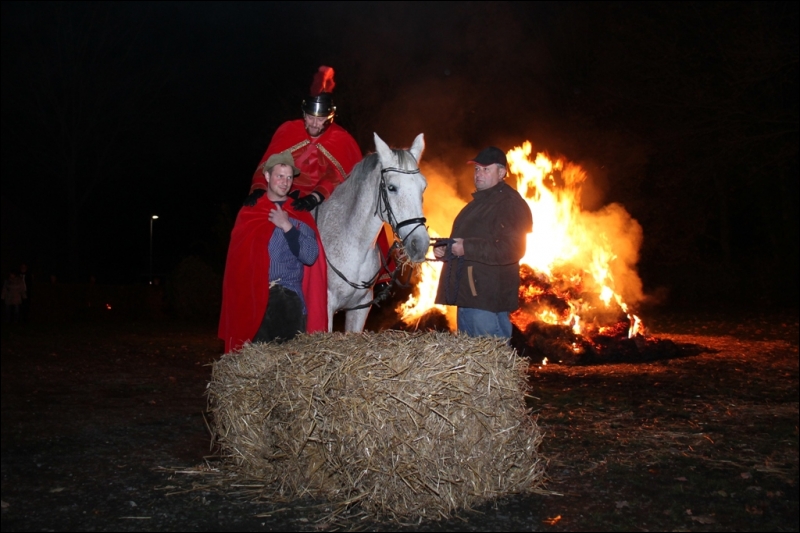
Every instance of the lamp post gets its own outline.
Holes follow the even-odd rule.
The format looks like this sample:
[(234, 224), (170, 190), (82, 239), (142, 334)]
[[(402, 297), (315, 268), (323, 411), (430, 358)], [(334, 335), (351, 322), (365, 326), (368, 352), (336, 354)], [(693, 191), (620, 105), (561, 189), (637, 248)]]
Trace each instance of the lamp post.
[(153, 220), (160, 218), (156, 215), (151, 215), (150, 220), (150, 259), (149, 280), (149, 284), (153, 284)]

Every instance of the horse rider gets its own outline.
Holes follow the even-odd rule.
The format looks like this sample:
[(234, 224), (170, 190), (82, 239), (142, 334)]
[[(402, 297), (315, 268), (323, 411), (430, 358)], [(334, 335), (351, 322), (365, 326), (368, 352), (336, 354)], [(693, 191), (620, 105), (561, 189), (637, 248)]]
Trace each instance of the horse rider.
[[(334, 122), (336, 107), (332, 98), (332, 92), (335, 86), (333, 67), (320, 66), (314, 77), (309, 94), (303, 101), (301, 107), (304, 118), (287, 121), (277, 129), (252, 177), (250, 192), (244, 202), (244, 206), (252, 206), (268, 190), (264, 175), (264, 165), (270, 156), (285, 151), (291, 154), (300, 173), (294, 180), (294, 188), (291, 194), (293, 208), (303, 211), (314, 211), (318, 205), (330, 196), (337, 186), (345, 180), (353, 168), (362, 158), (362, 152), (354, 139), (345, 129)], [(381, 232), (378, 241), (383, 257), (388, 257), (389, 244), (385, 232)], [(388, 281), (388, 272), (377, 280), (383, 282)], [(392, 268), (394, 261), (388, 260)]]
[(519, 305), (519, 262), (526, 252), (526, 235), (532, 231), (532, 213), (527, 203), (518, 192), (503, 181), (507, 173), (508, 164), (505, 153), (497, 147), (490, 146), (481, 151), (476, 157), (468, 162), (474, 164), (474, 181), (476, 189), (471, 200), (455, 218), (448, 246), (434, 246), (434, 257), (445, 261), (440, 277), (435, 303), (457, 306), (457, 329), (470, 336), (492, 336), (510, 339), (513, 332), (509, 316)]
[(225, 353), (237, 349), (246, 342), (280, 342), (292, 339), (300, 332), (327, 331), (327, 266), (316, 222), (310, 212), (298, 210), (288, 201), (294, 178), (301, 173), (288, 152), (280, 152), (269, 157), (262, 166), (267, 187), (266, 191), (253, 206), (243, 206), (238, 215), (231, 236), (223, 282), (223, 297), (218, 336), (225, 341)]
[(310, 211), (331, 195), (334, 189), (345, 180), (355, 164), (362, 160), (362, 153), (354, 138), (342, 127), (334, 123), (336, 109), (332, 97), (334, 71), (331, 67), (321, 66), (315, 75), (309, 95), (302, 103), (303, 118), (285, 122), (276, 131), (253, 176), (249, 195), (245, 201), (246, 205), (254, 205), (256, 199), (266, 192), (267, 186), (262, 169), (269, 156), (288, 150), (301, 172), (294, 182), (293, 205), (298, 210)]

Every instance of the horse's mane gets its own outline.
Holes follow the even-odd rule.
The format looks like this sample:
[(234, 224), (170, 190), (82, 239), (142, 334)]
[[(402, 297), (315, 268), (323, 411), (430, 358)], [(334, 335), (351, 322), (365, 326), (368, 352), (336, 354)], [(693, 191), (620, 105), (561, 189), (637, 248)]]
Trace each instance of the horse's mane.
[[(376, 152), (372, 152), (366, 156), (358, 163), (354, 167), (345, 183), (349, 181), (353, 181), (359, 183), (364, 181), (376, 171), (380, 164), (379, 158)], [(405, 149), (392, 149), (392, 151), (397, 157), (400, 167), (409, 167), (413, 168), (417, 163), (410, 151)]]

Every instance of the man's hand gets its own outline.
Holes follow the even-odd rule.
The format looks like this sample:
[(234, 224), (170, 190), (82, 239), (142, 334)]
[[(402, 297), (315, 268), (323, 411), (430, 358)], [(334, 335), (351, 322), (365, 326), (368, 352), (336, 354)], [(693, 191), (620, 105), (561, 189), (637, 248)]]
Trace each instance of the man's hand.
[(454, 238), (451, 247), (451, 251), (454, 256), (459, 257), (463, 256), (465, 252), (463, 243), (464, 239), (462, 238)]
[[(453, 258), (451, 257), (459, 257), (464, 255), (463, 238), (453, 238), (451, 239), (438, 239), (443, 242), (434, 244), (433, 252), (436, 259), (443, 259), (448, 260)], [(453, 255), (448, 258), (448, 252)]]
[(314, 192), (308, 195), (298, 198), (293, 201), (292, 206), (296, 209), (300, 211), (311, 211), (322, 202), (323, 198), (319, 192)]
[(268, 216), (268, 219), (279, 228), (286, 232), (290, 231), (293, 227), (289, 219), (288, 213), (282, 210), (281, 205), (276, 205), (276, 208), (271, 210)]
[(266, 189), (256, 189), (247, 196), (243, 203), (244, 206), (252, 207), (256, 204), (258, 199), (266, 193)]

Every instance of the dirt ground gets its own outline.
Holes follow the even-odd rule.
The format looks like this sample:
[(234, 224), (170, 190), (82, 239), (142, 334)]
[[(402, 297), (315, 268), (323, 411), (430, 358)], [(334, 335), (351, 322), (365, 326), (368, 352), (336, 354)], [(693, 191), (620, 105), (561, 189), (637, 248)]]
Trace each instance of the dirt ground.
[(268, 531), (272, 530), (567, 531), (798, 531), (798, 312), (790, 312), (663, 313), (644, 318), (651, 335), (705, 347), (701, 354), (647, 363), (585, 366), (531, 365), (531, 407), (546, 435), (540, 451), (549, 459), (547, 493), (514, 496), (443, 521), (409, 525), (357, 521), (326, 523), (326, 502), (300, 501), (252, 501), (241, 486), (218, 490), (195, 469), (210, 455), (204, 393), (213, 362), (223, 351), (212, 324), (125, 322), (110, 318), (66, 324), (2, 325), (2, 531)]

